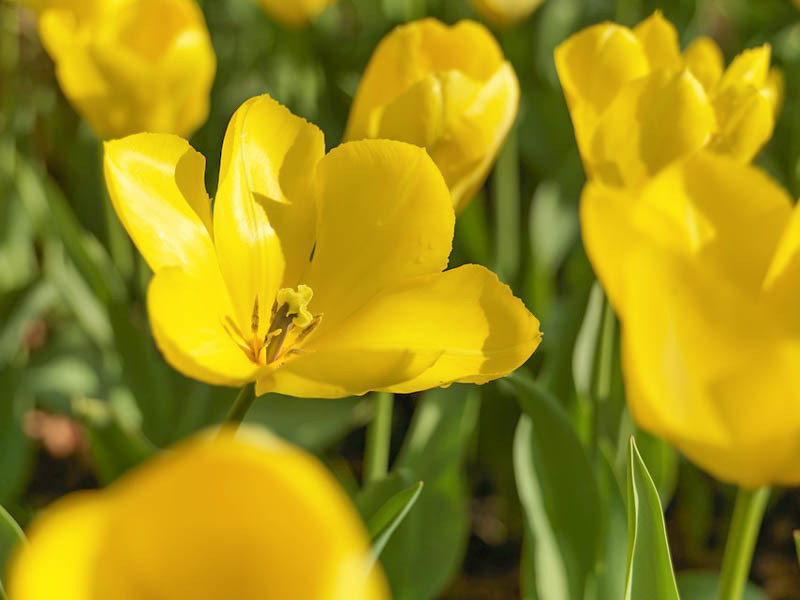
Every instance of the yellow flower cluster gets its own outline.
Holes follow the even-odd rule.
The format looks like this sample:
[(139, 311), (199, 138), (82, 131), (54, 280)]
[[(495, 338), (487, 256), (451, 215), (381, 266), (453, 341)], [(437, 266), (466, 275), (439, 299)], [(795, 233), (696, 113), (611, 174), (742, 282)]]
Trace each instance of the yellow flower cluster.
[(587, 253), (621, 321), (623, 364), (629, 407), (640, 426), (669, 440), (692, 460), (721, 479), (751, 488), (771, 483), (800, 484), (800, 311), (800, 214), (787, 192), (760, 170), (747, 164), (771, 135), (782, 92), (780, 74), (769, 66), (769, 47), (744, 51), (724, 70), (719, 49), (711, 40), (701, 38), (680, 55), (674, 28), (658, 12), (632, 30), (609, 23), (591, 27), (566, 40), (556, 51), (556, 61), (589, 180), (581, 199), (581, 225)]

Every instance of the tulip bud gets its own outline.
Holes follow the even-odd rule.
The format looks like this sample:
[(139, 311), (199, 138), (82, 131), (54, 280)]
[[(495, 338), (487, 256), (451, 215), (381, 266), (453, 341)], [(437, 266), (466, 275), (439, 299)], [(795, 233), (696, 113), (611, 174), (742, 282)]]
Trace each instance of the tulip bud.
[(304, 26), (323, 11), (336, 0), (259, 0), (260, 5), (269, 16), (287, 26), (295, 28), (299, 28)]
[(485, 19), (499, 27), (507, 27), (515, 24), (529, 17), (545, 0), (471, 0), (476, 11), (482, 15)]
[(398, 27), (383, 39), (373, 54), (357, 92), (351, 111), (346, 133), (346, 139), (385, 138), (408, 142), (425, 148), (442, 173), (450, 190), (456, 212), (462, 210), (485, 180), (489, 170), (516, 117), (519, 97), (518, 81), (512, 66), (505, 60), (498, 44), (486, 28), (472, 21), (462, 21), (451, 28), (434, 19), (426, 19)]
[(144, 131), (190, 135), (208, 118), (209, 94), (216, 67), (216, 60), (202, 12), (193, 0), (119, 0), (107, 1), (55, 0), (32, 0), (28, 3), (37, 11), (40, 35), (43, 45), (55, 62), (57, 78), (66, 97), (87, 120), (98, 135), (105, 138), (118, 137)]

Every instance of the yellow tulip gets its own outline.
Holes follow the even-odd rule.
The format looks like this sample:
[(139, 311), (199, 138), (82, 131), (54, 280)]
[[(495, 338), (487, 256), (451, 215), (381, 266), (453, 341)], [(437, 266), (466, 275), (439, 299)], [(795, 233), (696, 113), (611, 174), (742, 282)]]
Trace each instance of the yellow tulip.
[(476, 22), (464, 21), (449, 27), (434, 19), (426, 19), (397, 27), (381, 41), (369, 62), (352, 106), (345, 137), (349, 140), (380, 138), (399, 140), (424, 147), (441, 171), (451, 192), (456, 212), (462, 210), (483, 183), (516, 117), (519, 99), (519, 85), (513, 68), (503, 57), (502, 50), (486, 28)]
[(748, 163), (771, 136), (777, 111), (782, 99), (781, 74), (770, 67), (770, 47), (766, 45), (743, 52), (725, 70), (722, 54), (716, 43), (708, 38), (698, 38), (681, 54), (676, 29), (657, 12), (632, 29), (609, 23), (592, 26), (570, 37), (555, 50), (555, 61), (570, 112), (578, 145), (588, 175), (609, 184), (636, 187), (670, 163), (705, 147), (743, 162)]
[(473, 7), (487, 20), (500, 27), (508, 27), (523, 20), (532, 14), (545, 0), (472, 0)]
[(206, 120), (209, 109), (209, 94), (216, 67), (216, 60), (202, 12), (194, 0), (27, 0), (38, 14), (38, 28), (43, 45), (55, 62), (57, 78), (66, 97), (102, 138), (117, 137), (143, 131), (190, 135)]
[(262, 599), (381, 600), (389, 598), (385, 579), (379, 568), (370, 568), (368, 536), (351, 502), (318, 459), (257, 429), (244, 429), (236, 435), (228, 431), (220, 437), (195, 438), (141, 466), (105, 490), (75, 494), (55, 503), (32, 525), (28, 544), (11, 562), (9, 596), (14, 600), (175, 600)]
[(141, 134), (105, 144), (105, 173), (110, 195), (121, 221), (155, 274), (148, 291), (148, 311), (155, 340), (169, 363), (188, 376), (214, 384), (239, 385), (257, 379), (257, 393), (272, 391), (295, 396), (339, 397), (379, 390), (407, 393), (456, 382), (482, 383), (503, 376), (523, 363), (540, 343), (539, 322), (495, 275), (481, 266), (468, 265), (446, 271), (453, 236), (454, 215), (448, 191), (439, 171), (423, 149), (397, 141), (373, 140), (345, 143), (325, 156), (323, 133), (266, 96), (249, 99), (232, 117), (223, 145), (220, 178), (213, 211), (204, 187), (204, 158), (177, 136)]
[(274, 19), (289, 27), (298, 28), (306, 25), (308, 22), (316, 17), (336, 0), (258, 0), (264, 11)]
[(638, 425), (670, 441), (693, 461), (720, 479), (751, 488), (766, 484), (800, 485), (800, 240), (800, 212), (786, 192), (759, 169), (705, 150), (662, 171), (637, 193), (596, 182), (587, 184), (580, 203), (584, 243), (593, 265), (621, 321), (623, 364), (629, 406)]

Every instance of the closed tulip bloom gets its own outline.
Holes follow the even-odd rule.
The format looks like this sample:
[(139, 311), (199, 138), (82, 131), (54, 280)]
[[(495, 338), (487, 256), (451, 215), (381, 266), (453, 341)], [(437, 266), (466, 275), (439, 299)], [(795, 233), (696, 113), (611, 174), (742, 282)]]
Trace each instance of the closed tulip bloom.
[(592, 263), (620, 318), (622, 330), (623, 367), (629, 406), (638, 425), (670, 441), (689, 458), (719, 479), (752, 488), (765, 484), (800, 484), (800, 240), (800, 209), (794, 207), (788, 194), (759, 169), (705, 150), (662, 171), (637, 193), (589, 182), (580, 201), (583, 238)]
[(307, 25), (309, 21), (316, 17), (336, 0), (258, 0), (264, 11), (270, 16), (281, 23), (289, 27), (298, 28)]
[(11, 561), (9, 595), (15, 600), (167, 600), (272, 599), (323, 600), (382, 600), (390, 598), (380, 567), (371, 568), (368, 535), (348, 497), (318, 459), (259, 430), (243, 429), (238, 435), (228, 432), (217, 438), (195, 438), (137, 468), (105, 490), (75, 494), (50, 505), (29, 531), (29, 544)]
[(148, 310), (154, 338), (169, 363), (188, 376), (214, 384), (237, 385), (256, 380), (258, 394), (273, 391), (294, 396), (339, 397), (379, 390), (407, 393), (456, 382), (482, 383), (507, 374), (527, 360), (540, 341), (539, 322), (495, 275), (481, 266), (467, 265), (446, 271), (453, 236), (454, 213), (443, 177), (423, 149), (397, 141), (373, 140), (345, 143), (325, 155), (323, 133), (266, 96), (248, 100), (233, 116), (224, 140), (219, 181), (213, 212), (204, 187), (204, 158), (176, 136), (143, 134), (106, 143), (105, 177), (116, 212), (155, 274), (148, 291)]
[(500, 27), (506, 27), (517, 23), (525, 19), (533, 13), (545, 0), (472, 0), (472, 3), (476, 10), (488, 21)]
[(66, 97), (101, 138), (118, 137), (142, 131), (190, 135), (206, 120), (209, 109), (209, 95), (216, 67), (216, 60), (202, 12), (194, 0), (28, 0), (37, 12), (40, 37), (45, 48), (55, 62), (57, 78)]
[(568, 104), (578, 145), (588, 176), (610, 184), (632, 187), (640, 185), (670, 163), (704, 147), (742, 162), (748, 163), (771, 136), (782, 97), (782, 76), (770, 66), (770, 49), (768, 45), (744, 51), (725, 69), (721, 50), (710, 38), (698, 38), (681, 54), (676, 29), (658, 12), (632, 29), (609, 23), (592, 26), (570, 37), (556, 49), (555, 58), (558, 73)]
[(346, 132), (346, 139), (384, 138), (404, 141), (425, 148), (440, 170), (451, 192), (456, 213), (462, 210), (483, 183), (516, 117), (519, 99), (519, 87), (515, 72), (492, 35), (484, 26), (472, 21), (462, 21), (450, 28), (435, 19), (426, 19), (397, 27), (380, 42), (367, 67), (353, 103)]

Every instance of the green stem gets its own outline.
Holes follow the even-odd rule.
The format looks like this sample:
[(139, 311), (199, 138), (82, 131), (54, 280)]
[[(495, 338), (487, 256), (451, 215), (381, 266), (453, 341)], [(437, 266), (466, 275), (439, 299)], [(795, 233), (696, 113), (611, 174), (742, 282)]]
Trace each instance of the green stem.
[(377, 392), (374, 397), (374, 415), (367, 428), (366, 446), (365, 450), (363, 480), (365, 484), (380, 480), (386, 476), (388, 469), (390, 445), (391, 441), (391, 431), (393, 404), (393, 395), (386, 392)]
[(249, 383), (244, 385), (238, 394), (225, 419), (223, 425), (231, 426), (227, 428), (236, 429), (244, 419), (249, 409), (252, 405), (255, 399), (255, 388), (253, 383)]
[(505, 143), (498, 156), (492, 181), (495, 216), (495, 252), (496, 270), (501, 278), (509, 283), (516, 277), (520, 262), (520, 229), (521, 218), (519, 172), (518, 139), (516, 129), (512, 128)]
[(740, 488), (737, 494), (734, 510), (726, 544), (717, 596), (717, 600), (740, 600), (748, 578), (754, 550), (770, 491), (769, 487), (762, 487), (755, 490), (748, 490)]

